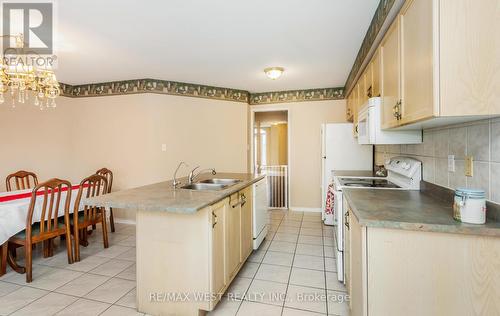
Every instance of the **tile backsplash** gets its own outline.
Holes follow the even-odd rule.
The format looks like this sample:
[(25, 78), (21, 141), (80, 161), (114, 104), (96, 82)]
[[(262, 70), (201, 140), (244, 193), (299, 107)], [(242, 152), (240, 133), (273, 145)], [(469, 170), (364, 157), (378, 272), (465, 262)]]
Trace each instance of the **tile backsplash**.
[[(500, 203), (500, 118), (486, 120), (430, 129), (423, 131), (423, 143), (407, 145), (377, 145), (375, 149), (376, 153), (375, 158), (377, 165), (384, 164), (385, 160), (398, 155), (411, 156), (423, 162), (423, 180), (452, 189), (459, 187), (478, 188), (485, 190), (488, 199), (496, 203)], [(465, 176), (465, 156), (473, 156), (474, 161), (473, 168), (473, 177)], [(455, 172), (448, 172), (448, 155), (455, 155)]]

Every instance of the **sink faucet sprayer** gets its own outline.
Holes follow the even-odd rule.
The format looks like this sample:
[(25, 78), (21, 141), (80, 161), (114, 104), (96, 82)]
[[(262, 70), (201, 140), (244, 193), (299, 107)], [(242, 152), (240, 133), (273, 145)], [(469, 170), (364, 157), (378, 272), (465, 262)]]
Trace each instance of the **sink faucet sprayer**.
[(177, 173), (181, 166), (183, 165), (187, 167), (189, 167), (188, 164), (187, 164), (183, 161), (181, 161), (177, 167), (174, 173), (174, 180), (172, 184), (175, 189), (180, 183), (181, 185), (181, 182), (177, 180)]
[(189, 174), (188, 179), (188, 183), (191, 184), (193, 184), (192, 183), (196, 177), (197, 177), (201, 174), (206, 171), (211, 171), (212, 175), (216, 175), (217, 173), (215, 169), (213, 168), (203, 169), (201, 170), (196, 174), (193, 173), (201, 166), (196, 166)]

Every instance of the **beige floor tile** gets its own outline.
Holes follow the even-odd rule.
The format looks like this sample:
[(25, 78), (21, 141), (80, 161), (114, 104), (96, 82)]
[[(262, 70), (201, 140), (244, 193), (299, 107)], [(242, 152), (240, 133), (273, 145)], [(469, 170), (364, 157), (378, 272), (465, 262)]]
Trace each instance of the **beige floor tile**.
[(95, 274), (113, 277), (114, 276), (115, 276), (134, 264), (132, 261), (116, 259), (111, 259), (110, 261), (106, 262), (103, 264), (90, 271), (90, 273)]
[(246, 295), (246, 300), (255, 302), (268, 304), (282, 306), (284, 302), (287, 284), (254, 279)]
[(335, 248), (331, 246), (324, 246), (324, 253), (325, 257), (334, 258), (335, 258)]
[(280, 226), (277, 231), (277, 233), (297, 234), (299, 234), (300, 230), (300, 227), (281, 226)]
[(10, 315), (21, 316), (44, 315), (53, 315), (62, 310), (77, 300), (77, 298), (72, 296), (55, 293), (50, 293), (33, 302), (12, 314)]
[(136, 309), (130, 308), (114, 305), (110, 306), (106, 311), (99, 315), (106, 316), (137, 316), (144, 315), (144, 314), (137, 311)]
[[(3, 277), (2, 276), (2, 281), (10, 282), (11, 283), (15, 283), (19, 285), (26, 285), (26, 275), (24, 274), (20, 274), (13, 271), (9, 271), (11, 272), (9, 273)], [(50, 267), (49, 266), (33, 264), (32, 269), (32, 276), (33, 280), (35, 280), (47, 273), (49, 273), (57, 270), (56, 268)]]
[(298, 235), (294, 234), (280, 233), (276, 233), (273, 240), (276, 241), (280, 241), (291, 242), (296, 243), (297, 241)]
[[(108, 226), (108, 243), (109, 241), (110, 245), (121, 244), (122, 241), (126, 240), (131, 237), (130, 235), (117, 232), (113, 233), (110, 233), (110, 230)], [(134, 244), (130, 245), (123, 245), (126, 246), (135, 246), (135, 236), (132, 236), (133, 241), (134, 239)], [(102, 236), (98, 236), (100, 237), (99, 240), (103, 241)]]
[(301, 243), (297, 244), (296, 254), (319, 256), (323, 257), (323, 245), (300, 244)]
[(21, 285), (14, 284), (0, 281), (0, 297), (4, 296), (15, 291), (21, 287)]
[(135, 263), (117, 275), (116, 277), (129, 280), (135, 281), (136, 279), (136, 265)]
[(299, 235), (298, 242), (299, 243), (306, 244), (323, 245), (323, 238), (318, 236)]
[(328, 299), (328, 311), (329, 315), (348, 316), (349, 314), (349, 308), (348, 303), (346, 300), (346, 293), (330, 291), (327, 291)]
[(326, 290), (317, 289), (305, 287), (290, 285), (288, 288), (286, 301), (285, 303), (285, 307), (288, 307), (325, 314), (327, 313)]
[(326, 246), (334, 246), (334, 239), (331, 237), (324, 237), (323, 240), (323, 244)]
[(296, 243), (281, 241), (279, 241), (273, 240), (268, 250), (273, 251), (280, 252), (293, 253), (295, 252), (296, 244)]
[(325, 288), (325, 272), (323, 271), (304, 269), (294, 267), (291, 274), (290, 279), (290, 284), (302, 286), (313, 287), (323, 289)]
[(326, 315), (314, 312), (307, 311), (296, 309), (289, 308), (285, 307), (283, 310), (283, 312), (282, 316), (313, 316)]
[(22, 287), (14, 291), (9, 294), (5, 295), (0, 298), (0, 315), (8, 315), (22, 308), (32, 302), (49, 293), (48, 291), (33, 288), (29, 287)]
[(259, 247), (259, 250), (268, 250), (268, 249), (270, 246), (272, 242), (272, 239), (267, 239), (267, 238), (263, 240)]
[(301, 227), (304, 228), (318, 229), (322, 229), (322, 225), (324, 225), (320, 222), (310, 221), (303, 221)]
[(242, 300), (247, 292), (250, 285), (252, 281), (252, 279), (248, 278), (236, 277), (232, 282), (225, 294), (223, 295), (230, 299), (238, 300)]
[(80, 297), (85, 295), (93, 290), (105, 282), (110, 279), (109, 277), (91, 274), (85, 274), (75, 279), (56, 289), (55, 292)]
[(338, 278), (337, 273), (330, 272), (326, 272), (326, 282), (327, 288), (328, 290), (332, 290), (344, 292), (347, 292), (347, 290), (344, 284), (338, 281)]
[(268, 251), (265, 256), (262, 262), (262, 263), (280, 265), (287, 266), (291, 266), (292, 264), (293, 259), (294, 255), (289, 253), (279, 252)]
[(328, 237), (332, 238), (334, 237), (334, 233), (333, 228), (330, 227), (332, 226), (326, 226), (330, 228), (326, 229), (323, 229), (323, 235), (324, 237)]
[(293, 227), (300, 228), (302, 224), (302, 222), (301, 221), (287, 220), (283, 220), (281, 223), (280, 227)]
[(220, 302), (216, 305), (216, 307), (214, 311), (208, 313), (208, 315), (213, 316), (235, 316), (239, 308), (242, 303), (242, 301), (238, 300), (233, 300), (223, 297)]
[(97, 256), (109, 258), (115, 258), (124, 253), (135, 248), (122, 246), (116, 245), (114, 245), (95, 254)]
[(136, 289), (134, 288), (117, 301), (115, 304), (118, 305), (131, 308), (136, 308)]
[(337, 270), (336, 259), (334, 258), (325, 258), (325, 270), (331, 272), (336, 272)]
[(264, 304), (246, 301), (244, 301), (240, 307), (239, 312), (238, 310), (237, 316), (281, 316), (282, 307)]
[(58, 316), (76, 316), (74, 315), (83, 316), (93, 316), (101, 314), (106, 309), (112, 305), (109, 304), (81, 298), (79, 299), (56, 314)]
[(123, 246), (135, 247), (136, 245), (136, 236), (128, 236), (126, 239), (122, 240), (116, 244)]
[[(28, 286), (51, 291), (52, 291), (73, 280), (84, 274), (81, 272), (57, 268), (53, 269), (49, 270), (37, 277), (33, 277), (33, 281)], [(21, 277), (25, 278), (24, 273)]]
[(294, 259), (293, 266), (295, 267), (309, 269), (320, 270), (324, 270), (324, 258), (322, 257), (311, 256), (305, 255), (300, 255), (296, 254)]
[(259, 267), (259, 263), (249, 262), (247, 261), (241, 269), (238, 274), (238, 277), (253, 278), (255, 275)]
[(250, 256), (249, 257), (247, 261), (257, 263), (261, 263), (266, 253), (266, 250), (262, 249), (258, 249), (260, 250), (254, 250)]
[(286, 266), (271, 265), (267, 264), (261, 264), (255, 276), (256, 279), (271, 281), (281, 283), (288, 283), (291, 268)]
[(300, 233), (300, 235), (315, 236), (322, 237), (323, 235), (322, 229), (320, 228), (301, 228)]
[(134, 281), (127, 280), (116, 278), (112, 278), (101, 285), (86, 295), (85, 294), (85, 298), (91, 299), (111, 304), (117, 301), (124, 295), (134, 288), (136, 284)]
[(127, 260), (135, 262), (136, 260), (136, 248), (134, 247), (117, 256), (116, 259)]
[(75, 270), (76, 271), (87, 272), (106, 262), (107, 262), (111, 259), (109, 258), (94, 256), (83, 257), (83, 254), (81, 257), (81, 261), (77, 262), (74, 263), (65, 267), (65, 269)]

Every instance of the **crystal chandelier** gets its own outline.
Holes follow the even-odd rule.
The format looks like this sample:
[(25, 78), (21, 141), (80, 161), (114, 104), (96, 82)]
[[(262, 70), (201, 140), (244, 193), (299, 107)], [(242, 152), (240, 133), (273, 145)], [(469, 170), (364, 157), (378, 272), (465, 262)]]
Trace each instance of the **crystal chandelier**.
[(31, 56), (19, 53), (20, 49), (24, 47), (24, 42), (22, 34), (15, 37), (17, 49), (10, 49), (5, 51), (0, 62), (0, 104), (5, 102), (4, 94), (10, 94), (13, 108), (18, 103), (24, 104), (29, 98), (30, 94), (34, 94), (34, 99), (33, 104), (42, 110), (45, 108), (56, 108), (55, 100), (61, 93), (59, 84), (55, 74), (48, 66), (37, 67), (35, 60), (40, 60), (39, 56)]

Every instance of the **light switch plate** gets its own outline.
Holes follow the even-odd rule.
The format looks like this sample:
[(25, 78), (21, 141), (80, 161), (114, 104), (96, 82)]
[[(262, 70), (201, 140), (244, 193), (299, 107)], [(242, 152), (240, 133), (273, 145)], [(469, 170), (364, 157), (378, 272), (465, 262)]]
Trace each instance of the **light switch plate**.
[(455, 172), (455, 156), (453, 155), (448, 155), (448, 171), (451, 172)]
[(465, 175), (469, 177), (473, 177), (473, 156), (466, 156), (465, 159)]
[(167, 150), (167, 145), (166, 144), (162, 144), (161, 146), (161, 150), (162, 152), (166, 152)]

